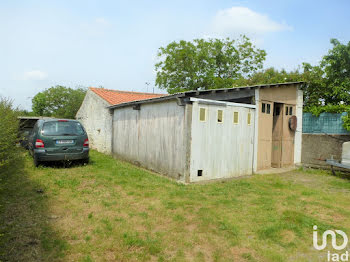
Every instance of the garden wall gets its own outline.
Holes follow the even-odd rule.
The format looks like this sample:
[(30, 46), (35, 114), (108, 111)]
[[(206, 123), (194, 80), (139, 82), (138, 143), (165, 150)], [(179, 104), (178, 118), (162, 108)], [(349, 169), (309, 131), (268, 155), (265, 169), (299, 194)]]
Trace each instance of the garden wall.
[(302, 164), (306, 166), (315, 167), (322, 167), (327, 166), (325, 162), (326, 159), (330, 159), (333, 156), (334, 159), (341, 159), (342, 149), (342, 143), (350, 141), (350, 135), (328, 134), (303, 134), (302, 141)]

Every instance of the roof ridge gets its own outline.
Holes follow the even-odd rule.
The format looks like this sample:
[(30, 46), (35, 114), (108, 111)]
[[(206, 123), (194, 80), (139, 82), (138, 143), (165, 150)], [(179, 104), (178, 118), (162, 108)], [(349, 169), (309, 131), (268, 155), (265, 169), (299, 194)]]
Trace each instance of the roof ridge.
[(89, 87), (90, 90), (96, 89), (97, 90), (102, 90), (114, 92), (123, 93), (135, 94), (152, 95), (169, 95), (167, 94), (154, 93), (142, 92), (128, 91), (122, 90), (108, 89), (100, 87), (96, 88), (98, 87)]

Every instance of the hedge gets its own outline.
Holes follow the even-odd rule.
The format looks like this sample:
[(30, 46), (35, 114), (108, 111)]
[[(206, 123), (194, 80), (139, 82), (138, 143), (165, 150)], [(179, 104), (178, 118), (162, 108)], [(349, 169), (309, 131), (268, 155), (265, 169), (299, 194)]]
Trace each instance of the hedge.
[(8, 99), (0, 97), (0, 172), (4, 167), (9, 165), (12, 161), (16, 159), (18, 154), (18, 150), (16, 144), (18, 137), (18, 127), (17, 110), (13, 108), (12, 101)]

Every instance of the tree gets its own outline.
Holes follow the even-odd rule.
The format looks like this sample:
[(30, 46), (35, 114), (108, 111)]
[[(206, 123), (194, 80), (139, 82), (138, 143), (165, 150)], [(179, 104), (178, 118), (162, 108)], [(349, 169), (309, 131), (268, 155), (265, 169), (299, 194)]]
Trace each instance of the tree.
[(61, 86), (55, 86), (37, 94), (32, 100), (32, 109), (35, 114), (41, 116), (49, 116), (63, 118), (74, 118), (81, 105), (86, 93), (86, 88), (80, 88), (74, 89)]
[(156, 84), (160, 89), (165, 89), (171, 94), (177, 92), (192, 90), (203, 90), (217, 88), (227, 88), (232, 87), (235, 80), (241, 78), (250, 76), (259, 69), (261, 69), (266, 56), (266, 52), (255, 47), (246, 36), (242, 36), (239, 40), (222, 39), (211, 39), (207, 40), (203, 39), (196, 39), (192, 41), (171, 42), (168, 46), (160, 48), (158, 54), (159, 61), (155, 66), (157, 74), (156, 79)]
[(247, 78), (240, 78), (234, 81), (234, 86), (247, 86), (263, 84), (281, 83), (290, 82), (303, 81), (304, 77), (303, 73), (298, 70), (296, 70), (288, 72), (284, 69), (279, 70), (272, 67), (271, 67), (264, 70), (255, 72), (251, 77)]
[(346, 45), (342, 44), (336, 39), (331, 39), (331, 43), (334, 47), (328, 51), (328, 54), (323, 57), (319, 65), (313, 66), (308, 63), (303, 63), (304, 71), (304, 78), (308, 83), (304, 90), (305, 104), (308, 107), (324, 105), (330, 104), (335, 105), (343, 104), (346, 105), (350, 105), (350, 42)]

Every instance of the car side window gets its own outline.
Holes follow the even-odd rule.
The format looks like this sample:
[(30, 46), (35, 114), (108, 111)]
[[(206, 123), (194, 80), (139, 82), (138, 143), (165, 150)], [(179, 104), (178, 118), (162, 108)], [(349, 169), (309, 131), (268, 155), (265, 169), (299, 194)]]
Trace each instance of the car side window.
[(38, 127), (38, 123), (37, 121), (33, 128), (31, 132), (31, 136), (35, 135), (36, 131), (37, 133)]

